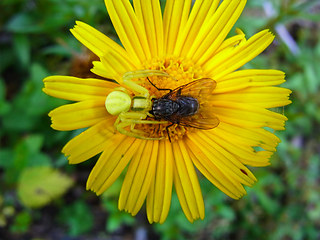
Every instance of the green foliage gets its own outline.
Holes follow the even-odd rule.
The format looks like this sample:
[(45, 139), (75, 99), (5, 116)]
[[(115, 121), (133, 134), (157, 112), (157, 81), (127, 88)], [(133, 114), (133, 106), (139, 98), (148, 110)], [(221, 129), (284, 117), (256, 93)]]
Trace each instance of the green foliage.
[[(283, 70), (286, 74), (287, 81), (283, 86), (290, 88), (293, 92), (291, 96), (292, 104), (278, 110), (290, 118), (286, 125), (286, 131), (278, 133), (282, 141), (271, 161), (272, 167), (252, 169), (259, 181), (251, 188), (247, 188), (249, 194), (239, 201), (231, 200), (206, 180), (201, 178), (201, 185), (206, 207), (206, 218), (202, 221), (197, 221), (192, 224), (186, 220), (175, 193), (167, 221), (163, 224), (148, 225), (143, 211), (136, 218), (118, 210), (117, 203), (122, 181), (118, 181), (100, 198), (85, 191), (85, 181), (93, 165), (93, 161), (75, 166), (70, 166), (60, 150), (67, 141), (78, 133), (60, 132), (49, 129), (50, 122), (47, 113), (66, 102), (45, 95), (41, 90), (43, 86), (42, 79), (49, 75), (70, 75), (71, 62), (77, 54), (84, 52), (81, 46), (69, 31), (77, 19), (92, 25), (113, 39), (117, 39), (105, 9), (103, 0), (53, 0), (41, 1), (19, 0), (0, 0), (0, 7), (5, 10), (0, 13), (0, 179), (0, 227), (1, 239), (49, 239), (56, 235), (66, 239), (77, 236), (81, 239), (95, 239), (101, 236), (110, 239), (112, 235), (132, 237), (141, 227), (157, 239), (269, 239), (282, 240), (319, 239), (320, 217), (320, 189), (319, 185), (320, 167), (320, 99), (320, 67), (320, 26), (319, 1), (288, 0), (284, 1), (270, 0), (248, 1), (247, 6), (236, 26), (242, 29), (248, 37), (263, 29), (268, 28), (277, 35), (274, 44), (245, 68), (271, 68)], [(282, 34), (277, 31), (279, 25), (285, 27), (299, 50), (293, 51)], [(264, 14), (263, 8), (268, 1), (274, 7), (274, 15), (269, 17)], [(76, 181), (70, 180), (71, 175)], [(162, 8), (165, 2), (161, 0)]]
[(0, 150), (0, 166), (5, 168), (7, 170), (4, 174), (4, 181), (9, 184), (15, 183), (18, 179), (20, 174), (26, 167), (37, 166), (41, 166), (50, 165), (51, 161), (49, 157), (43, 153), (40, 152), (40, 148), (42, 147), (43, 141), (43, 136), (39, 135), (29, 135), (16, 144), (13, 149), (5, 148)]
[(59, 221), (65, 225), (67, 225), (70, 236), (78, 236), (85, 233), (89, 232), (92, 229), (94, 220), (93, 221), (93, 216), (87, 204), (83, 201), (79, 200), (69, 206), (64, 207), (59, 214)]
[[(0, 116), (4, 115), (10, 110), (10, 106), (8, 102), (6, 101), (5, 97), (5, 93), (6, 89), (5, 88), (5, 84), (3, 80), (3, 79), (0, 78)], [(1, 135), (1, 131), (0, 133)]]
[(124, 212), (120, 212), (118, 208), (117, 202), (121, 187), (121, 183), (118, 179), (102, 196), (102, 205), (103, 207), (110, 215), (107, 222), (105, 227), (108, 232), (113, 232), (119, 229), (124, 225), (130, 226), (134, 225), (134, 218), (133, 218), (128, 214)]
[(14, 232), (15, 233), (24, 233), (28, 231), (32, 220), (30, 213), (27, 211), (23, 211), (16, 215), (14, 221), (13, 225), (10, 226), (10, 231)]

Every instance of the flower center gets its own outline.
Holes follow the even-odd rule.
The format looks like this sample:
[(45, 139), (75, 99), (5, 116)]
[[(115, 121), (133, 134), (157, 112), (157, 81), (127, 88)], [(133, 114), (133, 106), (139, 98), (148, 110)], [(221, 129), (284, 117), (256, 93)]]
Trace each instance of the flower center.
[[(169, 57), (162, 59), (160, 58), (151, 60), (146, 62), (143, 66), (144, 69), (160, 70), (169, 74), (171, 77), (154, 76), (148, 77), (152, 84), (145, 81), (140, 84), (147, 89), (149, 90), (150, 96), (154, 96), (156, 98), (160, 98), (169, 92), (169, 90), (160, 90), (163, 89), (169, 89), (173, 90), (181, 86), (203, 77), (203, 73), (201, 68), (197, 66), (191, 61), (186, 59), (173, 57)], [(138, 124), (135, 128), (144, 132), (151, 138), (159, 138), (164, 137), (173, 141), (177, 140), (181, 138), (187, 133), (194, 130), (194, 128), (190, 128), (177, 124), (173, 124), (169, 121), (168, 124)], [(148, 117), (148, 120), (155, 120), (149, 117)]]
[[(180, 58), (172, 57), (168, 57), (163, 59), (159, 58), (157, 60), (156, 58), (146, 62), (142, 65), (144, 69), (160, 70), (169, 74), (172, 78), (156, 77), (151, 77), (150, 79), (154, 85), (158, 88), (168, 88), (172, 90), (195, 80), (203, 77), (202, 69), (194, 64), (192, 61), (179, 57)], [(166, 92), (159, 92), (154, 89), (150, 89), (151, 96), (153, 93), (157, 96), (162, 97)], [(147, 84), (146, 88), (150, 87)]]

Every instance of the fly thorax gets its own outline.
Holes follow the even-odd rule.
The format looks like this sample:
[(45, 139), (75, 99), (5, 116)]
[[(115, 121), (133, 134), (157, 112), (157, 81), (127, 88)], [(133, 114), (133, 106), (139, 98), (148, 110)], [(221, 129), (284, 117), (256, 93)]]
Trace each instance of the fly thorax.
[(152, 111), (154, 116), (159, 119), (164, 118), (173, 114), (179, 109), (179, 104), (169, 99), (157, 99), (153, 101)]

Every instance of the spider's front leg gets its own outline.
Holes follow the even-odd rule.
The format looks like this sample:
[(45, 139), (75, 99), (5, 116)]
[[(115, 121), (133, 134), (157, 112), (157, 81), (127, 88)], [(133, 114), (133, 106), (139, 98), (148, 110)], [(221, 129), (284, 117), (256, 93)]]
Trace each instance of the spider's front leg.
[[(160, 121), (144, 120), (147, 116), (147, 114), (142, 112), (141, 113), (137, 112), (126, 112), (120, 114), (114, 125), (118, 132), (125, 135), (129, 136), (146, 140), (159, 140), (164, 138), (165, 137), (155, 138), (147, 137), (145, 132), (140, 130), (135, 129), (135, 125), (138, 124), (161, 124), (168, 123), (165, 121)], [(130, 131), (125, 128), (129, 126), (130, 126)]]
[(124, 84), (130, 88), (131, 90), (146, 98), (149, 98), (149, 92), (147, 89), (132, 81), (132, 79), (144, 78), (152, 76), (157, 76), (170, 77), (170, 75), (165, 72), (158, 70), (135, 70), (137, 71), (126, 72), (123, 76), (123, 84)]

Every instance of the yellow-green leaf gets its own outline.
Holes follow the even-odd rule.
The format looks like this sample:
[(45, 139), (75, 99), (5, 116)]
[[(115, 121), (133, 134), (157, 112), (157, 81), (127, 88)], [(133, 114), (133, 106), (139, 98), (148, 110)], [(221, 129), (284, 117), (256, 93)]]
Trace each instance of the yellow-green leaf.
[(52, 200), (59, 197), (63, 194), (72, 186), (73, 182), (71, 178), (63, 174), (57, 170), (47, 166), (38, 167), (26, 168), (22, 173), (19, 180), (18, 187), (18, 194), (21, 201), (25, 206), (37, 208), (37, 207), (41, 207), (47, 204)]

